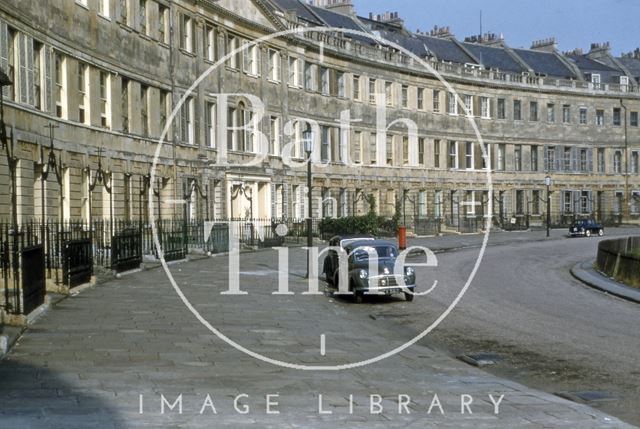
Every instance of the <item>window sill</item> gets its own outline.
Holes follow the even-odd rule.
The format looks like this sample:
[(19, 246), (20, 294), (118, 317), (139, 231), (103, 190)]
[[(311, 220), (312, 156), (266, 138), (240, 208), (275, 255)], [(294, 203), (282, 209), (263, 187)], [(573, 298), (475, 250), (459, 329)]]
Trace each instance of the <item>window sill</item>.
[(196, 56), (196, 54), (187, 50), (183, 48), (179, 48), (179, 51), (185, 55), (190, 57), (195, 58)]
[(111, 22), (112, 20), (110, 16), (104, 15), (100, 13), (96, 14), (101, 18), (107, 21)]
[(85, 4), (78, 0), (76, 0), (75, 3), (77, 5), (87, 10), (89, 10), (89, 8), (87, 4)]

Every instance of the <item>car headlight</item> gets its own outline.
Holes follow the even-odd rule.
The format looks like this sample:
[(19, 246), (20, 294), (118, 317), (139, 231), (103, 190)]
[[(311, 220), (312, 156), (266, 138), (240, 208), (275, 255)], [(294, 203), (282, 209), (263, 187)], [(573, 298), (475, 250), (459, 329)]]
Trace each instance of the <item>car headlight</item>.
[(413, 276), (415, 273), (414, 269), (411, 267), (405, 267), (405, 275), (409, 276)]
[(368, 277), (368, 272), (365, 270), (361, 269), (359, 272), (359, 277), (362, 279), (367, 279)]

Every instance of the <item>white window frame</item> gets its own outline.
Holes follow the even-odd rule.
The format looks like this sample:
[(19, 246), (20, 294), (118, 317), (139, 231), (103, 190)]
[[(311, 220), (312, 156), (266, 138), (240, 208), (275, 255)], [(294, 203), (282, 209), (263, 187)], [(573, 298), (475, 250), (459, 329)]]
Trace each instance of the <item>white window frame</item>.
[(372, 104), (376, 104), (377, 100), (377, 86), (376, 79), (372, 78), (369, 78), (369, 103)]
[(110, 129), (111, 127), (111, 74), (105, 71), (100, 71), (99, 79), (99, 83), (101, 111), (100, 110), (101, 118), (101, 126)]
[(464, 97), (465, 101), (465, 115), (469, 117), (475, 116), (474, 115), (473, 95), (469, 95), (467, 93)]
[(579, 112), (579, 124), (582, 125), (587, 125), (588, 123), (588, 108), (586, 107), (580, 107)]
[(391, 82), (385, 81), (384, 88), (385, 89), (386, 105), (390, 107), (393, 106), (394, 101), (393, 92), (393, 83)]
[(193, 53), (193, 19), (188, 14), (184, 14), (181, 16), (182, 24), (182, 34), (180, 34), (181, 38), (181, 49), (189, 53)]
[[(239, 38), (232, 34), (228, 34), (225, 42), (226, 50), (227, 56), (238, 49)], [(227, 67), (233, 70), (238, 70), (238, 54), (234, 54), (229, 56), (226, 63), (226, 67)]]
[(217, 106), (215, 102), (211, 101), (207, 101), (205, 106), (206, 110), (205, 112), (206, 116), (206, 127), (205, 131), (207, 134), (207, 140), (208, 144), (207, 147), (213, 149), (217, 147), (216, 130)]
[(401, 106), (404, 110), (409, 108), (409, 86), (407, 85), (402, 85), (401, 90)]
[(269, 127), (270, 151), (270, 155), (275, 156), (280, 156), (280, 117), (271, 115), (269, 119)]
[(210, 62), (214, 62), (216, 59), (216, 41), (217, 41), (215, 28), (208, 24), (205, 27), (205, 39), (206, 45), (205, 49), (206, 57), (205, 59)]
[[(91, 116), (90, 89), (89, 81), (90, 77), (90, 67), (88, 64), (81, 62), (78, 63), (78, 68), (82, 68), (82, 82), (79, 81), (79, 85), (78, 90), (80, 94), (80, 98), (79, 102), (78, 109), (83, 111), (84, 120), (80, 122), (87, 125), (91, 125)], [(78, 76), (80, 79), (80, 69), (78, 72)]]
[[(448, 159), (447, 166), (450, 169), (455, 170), (459, 170), (459, 143), (456, 141), (447, 141), (447, 151), (448, 151), (447, 155)], [(455, 157), (452, 165), (451, 161), (452, 157)]]
[(255, 77), (259, 76), (259, 59), (258, 55), (259, 51), (257, 44), (251, 44), (252, 42), (245, 40), (243, 43), (242, 57), (243, 61), (242, 68), (244, 73), (250, 76)]
[(361, 83), (362, 79), (360, 75), (355, 75), (354, 73), (352, 80), (352, 97), (354, 101), (361, 101), (362, 96), (362, 92)]
[(465, 169), (468, 170), (475, 170), (475, 152), (474, 143), (472, 142), (465, 142)]
[(418, 87), (420, 88), (417, 88), (416, 97), (416, 106), (417, 110), (422, 111), (424, 111), (426, 106), (425, 105), (425, 90), (426, 89)]
[(110, 0), (99, 0), (98, 9), (98, 15), (104, 18), (109, 19), (110, 19)]
[(325, 67), (320, 67), (321, 81), (321, 86), (320, 90), (321, 94), (325, 96), (329, 96), (331, 88), (330, 87), (331, 73), (329, 68)]
[(336, 71), (337, 90), (337, 94), (339, 98), (346, 98), (347, 95), (346, 90), (346, 75), (344, 72), (340, 71)]
[(481, 112), (481, 117), (485, 119), (491, 119), (491, 105), (489, 97), (483, 96), (481, 98), (480, 96)]
[(449, 115), (454, 116), (458, 116), (458, 95), (450, 92), (449, 95), (449, 102), (448, 109), (447, 111)]
[(434, 114), (435, 113), (440, 113), (441, 111), (440, 98), (440, 90), (436, 90), (434, 89), (432, 94), (433, 100), (432, 106)]
[(300, 59), (296, 57), (289, 56), (288, 63), (288, 86), (295, 88), (301, 88), (300, 69)]
[(269, 80), (273, 82), (281, 82), (281, 56), (279, 51), (275, 49), (268, 49), (269, 67)]

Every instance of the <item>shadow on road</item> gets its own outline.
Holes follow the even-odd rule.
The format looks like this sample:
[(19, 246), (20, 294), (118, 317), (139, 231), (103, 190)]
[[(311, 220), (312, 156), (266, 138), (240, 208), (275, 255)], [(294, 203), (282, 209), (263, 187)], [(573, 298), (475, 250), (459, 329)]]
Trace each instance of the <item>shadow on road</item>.
[[(100, 391), (94, 387), (79, 387), (75, 380), (79, 381), (78, 375), (71, 372), (60, 373), (45, 367), (37, 367), (22, 363), (17, 358), (10, 356), (0, 362), (0, 429), (32, 428), (37, 429), (66, 428), (83, 428), (111, 429), (125, 427), (125, 422), (112, 407), (109, 403), (108, 396), (115, 396), (112, 392), (103, 391), (104, 397), (97, 397), (95, 392)], [(69, 367), (73, 367), (73, 362), (69, 361)]]

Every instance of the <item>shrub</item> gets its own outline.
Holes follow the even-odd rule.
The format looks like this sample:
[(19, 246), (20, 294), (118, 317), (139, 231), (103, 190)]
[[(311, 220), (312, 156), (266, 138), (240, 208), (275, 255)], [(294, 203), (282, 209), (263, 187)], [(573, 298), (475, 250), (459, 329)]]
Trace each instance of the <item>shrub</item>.
[(319, 225), (320, 231), (323, 236), (334, 235), (347, 235), (368, 234), (375, 235), (388, 234), (395, 235), (397, 228), (397, 222), (393, 219), (390, 220), (372, 213), (362, 216), (353, 216), (334, 219), (330, 218), (326, 218), (321, 221)]

